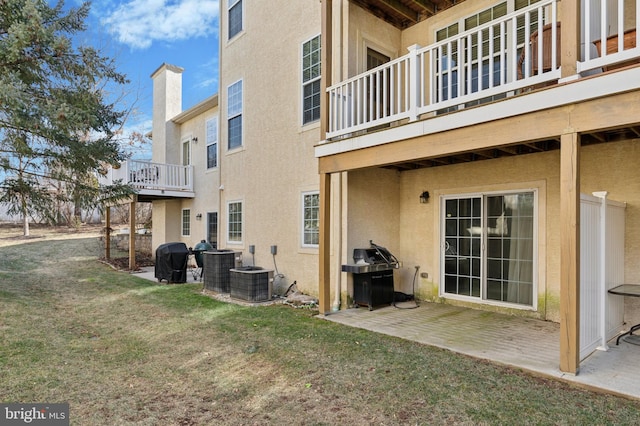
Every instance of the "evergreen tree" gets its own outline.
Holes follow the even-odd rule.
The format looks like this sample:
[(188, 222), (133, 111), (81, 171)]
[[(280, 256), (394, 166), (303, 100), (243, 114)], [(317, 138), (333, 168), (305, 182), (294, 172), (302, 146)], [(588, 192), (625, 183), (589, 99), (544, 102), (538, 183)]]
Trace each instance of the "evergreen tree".
[[(11, 211), (20, 213), (25, 221), (25, 235), (28, 235), (28, 216), (46, 217), (58, 197), (65, 197), (76, 204), (81, 199), (86, 206), (87, 200), (98, 201), (105, 198), (118, 198), (131, 194), (131, 189), (124, 184), (101, 189), (94, 180), (85, 177), (124, 160), (124, 154), (116, 138), (116, 129), (120, 129), (126, 113), (107, 101), (104, 88), (108, 84), (123, 85), (127, 83), (125, 76), (117, 72), (111, 59), (102, 56), (98, 50), (89, 46), (74, 46), (73, 38), (86, 29), (85, 21), (89, 13), (90, 3), (84, 3), (80, 7), (65, 9), (62, 0), (54, 6), (43, 0), (0, 0), (0, 202), (8, 203)], [(63, 194), (50, 188), (52, 182), (63, 182), (65, 187), (72, 187), (73, 191)]]

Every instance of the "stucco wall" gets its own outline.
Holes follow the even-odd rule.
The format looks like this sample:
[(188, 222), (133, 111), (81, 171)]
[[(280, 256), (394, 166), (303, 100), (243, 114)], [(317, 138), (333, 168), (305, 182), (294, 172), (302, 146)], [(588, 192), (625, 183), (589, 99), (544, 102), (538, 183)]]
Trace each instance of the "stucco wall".
[[(537, 254), (539, 260), (537, 270), (537, 311), (513, 309), (484, 304), (481, 309), (508, 311), (515, 314), (559, 321), (560, 264), (559, 191), (560, 151), (551, 152), (408, 171), (397, 174), (387, 170), (350, 172), (349, 177), (349, 220), (348, 243), (349, 249), (365, 244), (371, 238), (387, 246), (404, 264), (396, 274), (396, 289), (411, 293), (415, 266), (420, 266), (420, 272), (428, 275), (417, 280), (415, 291), (421, 299), (437, 300), (440, 281), (440, 197), (444, 195), (482, 192), (535, 189), (538, 195), (537, 224)], [(640, 161), (640, 147), (637, 140), (586, 146), (581, 149), (581, 192), (609, 191), (609, 199), (627, 202), (626, 222), (625, 275), (627, 282), (640, 282), (640, 267), (636, 260), (640, 255), (640, 182), (637, 178), (637, 165)], [(627, 300), (627, 322), (640, 322), (637, 313), (640, 309), (635, 300)], [(420, 204), (419, 195), (425, 190), (430, 192), (431, 197), (428, 204)], [(479, 306), (459, 301), (448, 302), (462, 305)], [(384, 205), (379, 209), (371, 209), (372, 205)], [(384, 182), (379, 188), (374, 182)]]
[[(289, 284), (296, 280), (299, 289), (309, 294), (318, 295), (318, 249), (302, 247), (302, 192), (319, 190), (319, 181), (313, 147), (320, 140), (319, 121), (302, 126), (302, 43), (320, 34), (321, 3), (315, 0), (279, 1), (246, 4), (244, 12), (244, 31), (231, 40), (227, 40), (226, 16), (221, 16), (220, 45), (220, 106), (221, 182), (225, 188), (221, 191), (220, 232), (220, 247), (242, 251), (244, 263), (251, 264), (254, 258), (247, 252), (250, 245), (255, 245), (255, 264), (272, 269), (276, 266)], [(243, 147), (227, 150), (227, 88), (239, 79), (243, 79)], [(227, 204), (232, 201), (243, 201), (243, 240), (240, 244), (227, 241)], [(278, 246), (275, 261), (269, 250), (272, 245)], [(226, 2), (221, 2), (221, 10), (226, 11)]]

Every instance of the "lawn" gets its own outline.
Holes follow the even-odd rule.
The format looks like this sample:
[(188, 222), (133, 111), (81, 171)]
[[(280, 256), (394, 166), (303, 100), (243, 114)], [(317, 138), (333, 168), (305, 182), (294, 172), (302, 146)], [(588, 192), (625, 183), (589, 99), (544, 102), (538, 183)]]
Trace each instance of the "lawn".
[(32, 230), (38, 238), (20, 239), (1, 229), (0, 238), (0, 402), (69, 402), (71, 424), (86, 425), (138, 424), (143, 425), (221, 425), (452, 424), (560, 424), (583, 425), (639, 424), (640, 402), (589, 391), (438, 349), (317, 319), (314, 312), (281, 305), (250, 307), (224, 303), (201, 294), (201, 285), (168, 285), (143, 280), (100, 263), (97, 236)]

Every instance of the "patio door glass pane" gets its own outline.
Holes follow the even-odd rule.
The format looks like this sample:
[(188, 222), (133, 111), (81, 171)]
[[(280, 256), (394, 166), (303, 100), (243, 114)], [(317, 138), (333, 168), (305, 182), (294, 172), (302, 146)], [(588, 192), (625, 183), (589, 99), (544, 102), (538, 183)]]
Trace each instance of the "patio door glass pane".
[(445, 201), (445, 232), (444, 273), (444, 289), (445, 293), (476, 297), (481, 297), (481, 248), (482, 236), (481, 232), (482, 226), (481, 222), (482, 200), (479, 196), (470, 198), (450, 199)]
[(533, 272), (534, 196), (532, 192), (524, 193), (494, 196), (487, 197), (487, 299), (526, 305), (531, 305), (533, 301)]

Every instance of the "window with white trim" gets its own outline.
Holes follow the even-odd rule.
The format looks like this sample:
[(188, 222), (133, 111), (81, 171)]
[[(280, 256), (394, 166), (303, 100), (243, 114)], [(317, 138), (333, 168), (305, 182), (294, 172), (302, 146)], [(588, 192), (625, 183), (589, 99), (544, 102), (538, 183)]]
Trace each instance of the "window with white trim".
[(190, 139), (187, 139), (182, 141), (182, 165), (185, 166), (191, 165), (191, 146)]
[(320, 88), (321, 66), (321, 37), (319, 35), (303, 43), (302, 48), (302, 70), (303, 92), (303, 125), (320, 119)]
[(232, 149), (240, 147), (243, 143), (242, 136), (242, 125), (243, 103), (243, 83), (241, 79), (228, 87), (227, 106), (228, 132), (228, 149)]
[(319, 243), (319, 192), (307, 192), (302, 194), (302, 245), (308, 247), (317, 247)]
[(243, 0), (229, 0), (228, 17), (228, 39), (230, 40), (243, 30)]
[(214, 117), (206, 120), (206, 142), (207, 168), (213, 168), (217, 167), (218, 153), (218, 117)]
[(228, 242), (233, 243), (241, 243), (243, 236), (243, 218), (242, 214), (243, 210), (243, 206), (242, 202), (237, 201), (233, 202), (228, 202), (228, 234), (227, 238)]
[(443, 197), (442, 209), (442, 294), (449, 296), (519, 305), (526, 307), (534, 306), (535, 299), (535, 274), (536, 220), (535, 213), (537, 204), (535, 191), (481, 194)]
[(191, 219), (190, 210), (191, 209), (183, 209), (182, 212), (182, 224), (181, 228), (182, 232), (181, 235), (184, 236), (190, 236)]

